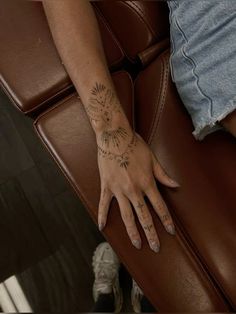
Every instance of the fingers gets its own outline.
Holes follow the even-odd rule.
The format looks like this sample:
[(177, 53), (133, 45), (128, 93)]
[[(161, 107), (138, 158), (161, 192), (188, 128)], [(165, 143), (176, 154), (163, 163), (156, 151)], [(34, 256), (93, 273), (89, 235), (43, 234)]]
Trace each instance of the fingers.
[(144, 231), (150, 247), (154, 252), (159, 252), (160, 246), (160, 242), (158, 237), (154, 226), (152, 217), (149, 211), (142, 195), (138, 195), (134, 197), (131, 197), (131, 201), (136, 212), (141, 225), (142, 225)]
[(135, 222), (135, 218), (129, 201), (125, 195), (120, 195), (116, 197), (119, 205), (122, 219), (124, 223), (129, 237), (133, 245), (138, 249), (142, 248), (141, 247), (141, 238), (139, 233)]
[(145, 193), (149, 199), (154, 209), (158, 215), (162, 222), (167, 232), (174, 236), (175, 232), (175, 227), (171, 216), (165, 202), (164, 201), (161, 195), (156, 186), (155, 182), (153, 182), (153, 184), (147, 189), (146, 189)]
[(165, 185), (169, 187), (173, 187), (173, 188), (181, 186), (176, 182), (176, 181), (169, 177), (158, 161), (153, 153), (151, 152), (152, 153), (153, 171), (155, 176), (158, 181)]
[(100, 198), (98, 212), (98, 224), (100, 232), (105, 226), (107, 221), (107, 219), (108, 213), (111, 200), (113, 196), (111, 192), (108, 188), (104, 187), (101, 188), (101, 193)]

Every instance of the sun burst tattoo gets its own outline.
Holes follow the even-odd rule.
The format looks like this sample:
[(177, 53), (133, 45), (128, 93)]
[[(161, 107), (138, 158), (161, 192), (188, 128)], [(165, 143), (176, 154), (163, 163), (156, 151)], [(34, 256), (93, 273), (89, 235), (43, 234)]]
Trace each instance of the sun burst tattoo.
[(102, 121), (106, 124), (105, 125), (110, 127), (112, 122), (113, 114), (117, 112), (120, 112), (120, 103), (114, 92), (110, 89), (106, 88), (106, 86), (101, 83), (96, 82), (94, 87), (92, 88), (91, 93), (92, 96), (90, 98), (88, 104), (85, 108), (89, 116), (91, 122), (93, 121), (97, 122)]
[(127, 168), (129, 164), (129, 155), (132, 151), (133, 153), (134, 147), (135, 147), (137, 143), (137, 139), (134, 133), (132, 137), (132, 138), (128, 145), (127, 146), (126, 150), (121, 154), (116, 154), (112, 152), (108, 151), (107, 151), (99, 146), (98, 147), (98, 152), (101, 156), (109, 159), (110, 160), (116, 160), (119, 164), (121, 168), (127, 169)]
[(102, 144), (109, 148), (110, 144), (112, 144), (114, 148), (118, 148), (120, 143), (121, 143), (121, 140), (127, 138), (128, 134), (126, 130), (124, 128), (120, 127), (118, 129), (105, 131), (102, 133), (101, 138)]

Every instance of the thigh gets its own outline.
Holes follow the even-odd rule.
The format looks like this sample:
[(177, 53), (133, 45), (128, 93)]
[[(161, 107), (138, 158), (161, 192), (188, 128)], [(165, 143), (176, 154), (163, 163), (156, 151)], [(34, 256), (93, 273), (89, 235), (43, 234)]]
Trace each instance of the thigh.
[(234, 111), (221, 121), (221, 125), (234, 136), (236, 137), (236, 110), (234, 110)]

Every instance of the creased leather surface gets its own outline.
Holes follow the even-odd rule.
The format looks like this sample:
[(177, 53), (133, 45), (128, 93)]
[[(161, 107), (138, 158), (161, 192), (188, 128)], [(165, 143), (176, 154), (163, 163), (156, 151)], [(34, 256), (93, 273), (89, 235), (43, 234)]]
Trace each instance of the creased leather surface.
[[(30, 112), (48, 103), (54, 102), (60, 98), (63, 98), (67, 92), (73, 88), (71, 81), (61, 61), (53, 41), (44, 11), (41, 2), (37, 1), (2, 0), (0, 8), (0, 82), (6, 92), (17, 107), (25, 113)], [(123, 51), (120, 46), (103, 17), (95, 10), (99, 24), (105, 53), (109, 67), (116, 67), (121, 65), (124, 57)]]
[[(139, 227), (143, 242), (143, 247), (141, 251), (135, 249), (130, 243), (121, 219), (117, 202), (113, 199), (109, 216), (109, 222), (103, 233), (120, 257), (122, 261), (144, 291), (146, 295), (157, 308), (162, 311), (227, 311), (228, 308), (207, 274), (192, 251), (179, 228), (177, 226), (177, 236), (173, 237), (167, 234), (151, 208), (151, 212), (160, 237), (161, 245), (161, 250), (159, 254), (152, 252), (148, 246), (141, 228)], [(46, 146), (84, 203), (96, 223), (100, 189), (100, 183), (97, 162), (97, 153), (95, 137), (84, 109), (76, 94), (72, 95), (39, 117), (35, 124), (36, 130)], [(130, 78), (126, 72), (120, 72), (113, 75), (113, 79), (122, 104), (131, 124), (133, 124), (133, 86)], [(178, 192), (172, 192), (173, 198)], [(149, 109), (144, 105), (143, 109)]]
[(126, 55), (131, 61), (135, 59), (138, 53), (142, 52), (152, 45), (160, 41), (169, 36), (168, 4), (163, 1), (93, 1), (94, 5), (100, 10), (108, 22), (124, 50)]
[(182, 185), (177, 193), (167, 189), (162, 190), (169, 204), (173, 207), (173, 211), (187, 239), (209, 273), (215, 281), (222, 292), (234, 308), (236, 307), (236, 273), (235, 269), (236, 251), (236, 213), (235, 209), (236, 199), (236, 141), (232, 136), (223, 131), (210, 135), (202, 142), (197, 142), (192, 135), (193, 128), (189, 117), (177, 93), (175, 86), (171, 81), (169, 67), (169, 51), (167, 51), (144, 71), (140, 75), (136, 81), (135, 87), (136, 105), (136, 125), (138, 130), (148, 142), (164, 167)]

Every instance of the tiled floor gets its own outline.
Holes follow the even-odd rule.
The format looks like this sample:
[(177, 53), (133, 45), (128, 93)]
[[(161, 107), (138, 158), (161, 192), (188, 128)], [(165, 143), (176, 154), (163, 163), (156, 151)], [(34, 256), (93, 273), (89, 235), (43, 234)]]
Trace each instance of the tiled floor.
[[(92, 254), (97, 244), (104, 240), (81, 203), (37, 137), (33, 130), (31, 119), (23, 116), (10, 102), (4, 93), (0, 91), (0, 223), (0, 282), (16, 273), (23, 290), (30, 304), (34, 311), (56, 312), (61, 311), (89, 311), (93, 303), (91, 291), (93, 280), (91, 261)], [(131, 283), (123, 270), (122, 280), (126, 287)], [(129, 299), (129, 293), (125, 298)]]

